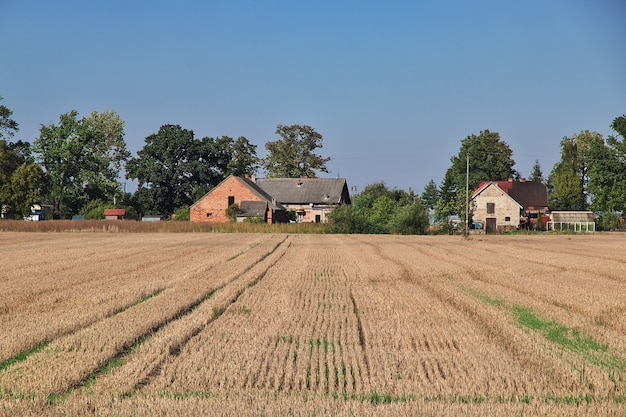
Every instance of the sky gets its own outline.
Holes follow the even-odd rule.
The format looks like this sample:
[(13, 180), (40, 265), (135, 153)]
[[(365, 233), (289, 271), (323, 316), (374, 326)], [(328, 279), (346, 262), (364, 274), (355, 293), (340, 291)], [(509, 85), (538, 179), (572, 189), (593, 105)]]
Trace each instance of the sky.
[(194, 131), (196, 137), (245, 136), (263, 157), (266, 143), (277, 139), (276, 125), (309, 124), (324, 137), (320, 155), (332, 158), (321, 177), (342, 177), (357, 190), (381, 180), (389, 187), (421, 192), (430, 179), (440, 184), (453, 156), (459, 153), (462, 138), (488, 130), (497, 132), (513, 151), (516, 170), (527, 177), (537, 159), (546, 178), (559, 157), (560, 139), (588, 129), (609, 136), (612, 119), (626, 113), (626, 2), (622, 0), (436, 1), (313, 1), (259, 0), (200, 1), (120, 0), (98, 1), (70, 0), (0, 0), (0, 39), (4, 39), (0, 60), (0, 95), (21, 128), (14, 138), (34, 142), (42, 125), (57, 124), (60, 115), (76, 109), (82, 117), (96, 111), (115, 110), (125, 122), (125, 142), (133, 155), (145, 145), (144, 139), (166, 124), (175, 124)]

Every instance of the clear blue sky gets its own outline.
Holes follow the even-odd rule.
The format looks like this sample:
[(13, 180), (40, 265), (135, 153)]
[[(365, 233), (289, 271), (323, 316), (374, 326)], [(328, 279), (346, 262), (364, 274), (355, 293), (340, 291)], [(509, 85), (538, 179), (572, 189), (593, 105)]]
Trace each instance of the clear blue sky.
[(439, 184), (463, 138), (486, 129), (499, 132), (512, 149), (517, 169), (526, 177), (537, 158), (546, 177), (559, 157), (559, 140), (586, 129), (609, 135), (612, 120), (626, 112), (626, 4), (625, 0), (431, 1), (171, 1), (0, 0), (0, 37), (4, 42), (0, 58), (0, 93), (21, 128), (15, 139), (34, 141), (42, 124), (57, 123), (59, 115), (74, 109), (84, 116), (95, 110), (116, 110), (125, 122), (125, 142), (133, 154), (144, 146), (144, 139), (165, 124), (178, 124), (195, 132), (196, 137), (245, 136), (265, 155), (264, 143), (274, 139), (277, 124), (309, 124), (324, 136), (322, 155), (331, 157), (328, 176), (346, 177), (349, 185), (360, 188), (380, 179), (389, 186), (420, 191), (431, 178)]

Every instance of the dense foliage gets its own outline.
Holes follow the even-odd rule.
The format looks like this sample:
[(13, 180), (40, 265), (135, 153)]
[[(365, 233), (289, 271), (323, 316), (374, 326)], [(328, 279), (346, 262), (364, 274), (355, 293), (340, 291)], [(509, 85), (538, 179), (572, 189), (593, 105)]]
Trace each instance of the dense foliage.
[(163, 125), (158, 132), (147, 137), (143, 148), (138, 152), (138, 156), (129, 160), (126, 167), (128, 178), (137, 179), (140, 186), (138, 190), (146, 212), (169, 216), (179, 207), (190, 205), (229, 175), (241, 175), (255, 171), (258, 164), (255, 145), (251, 145), (246, 138), (240, 137), (236, 140), (226, 136), (215, 138), (205, 137), (201, 139), (196, 139), (192, 130), (185, 129), (178, 125)]
[(338, 207), (329, 214), (329, 231), (336, 233), (395, 234), (424, 234), (429, 226), (428, 212), (420, 198), (413, 193), (408, 193), (403, 190), (389, 189), (381, 182), (367, 185), (360, 194), (353, 197), (352, 205), (343, 205)]
[(296, 178), (308, 176), (312, 178), (317, 176), (316, 171), (328, 172), (326, 165), (330, 158), (325, 158), (315, 153), (315, 150), (322, 147), (322, 143), (323, 137), (311, 127), (306, 125), (278, 125), (275, 133), (282, 138), (275, 141), (266, 143), (265, 147), (269, 153), (263, 161), (263, 166), (269, 177)]

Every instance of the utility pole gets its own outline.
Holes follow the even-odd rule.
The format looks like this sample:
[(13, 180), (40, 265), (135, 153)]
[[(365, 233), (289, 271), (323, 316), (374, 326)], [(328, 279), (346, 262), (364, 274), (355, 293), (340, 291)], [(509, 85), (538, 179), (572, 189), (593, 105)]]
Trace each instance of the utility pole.
[(465, 217), (466, 215), (465, 224), (465, 237), (467, 238), (469, 235), (469, 150), (468, 148), (466, 155), (466, 192)]

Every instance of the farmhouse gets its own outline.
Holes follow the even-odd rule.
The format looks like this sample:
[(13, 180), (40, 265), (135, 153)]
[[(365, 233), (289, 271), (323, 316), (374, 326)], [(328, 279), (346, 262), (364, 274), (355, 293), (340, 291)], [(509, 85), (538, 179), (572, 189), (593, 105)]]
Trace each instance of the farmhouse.
[(286, 211), (291, 210), (296, 212), (296, 222), (325, 222), (327, 214), (338, 205), (351, 203), (346, 180), (338, 178), (334, 179), (310, 178), (268, 178), (258, 179), (247, 176), (245, 178), (230, 176), (190, 207), (190, 222), (208, 222), (221, 223), (231, 221), (230, 217), (226, 213), (226, 209), (233, 204), (238, 204), (240, 213), (236, 216), (238, 221), (242, 221), (247, 218), (261, 218), (268, 223), (286, 222)]
[(476, 228), (484, 228), (488, 231), (514, 229), (522, 227), (533, 227), (537, 220), (538, 214), (542, 213), (542, 220), (547, 221), (543, 216), (548, 210), (547, 187), (540, 182), (522, 180), (516, 181), (510, 179), (506, 181), (484, 181), (475, 189), (472, 195), (472, 201), (474, 205), (473, 220)]
[(235, 204), (239, 207), (239, 211), (236, 215), (239, 222), (247, 218), (258, 218), (267, 223), (277, 223), (286, 222), (285, 208), (256, 184), (250, 177), (243, 178), (231, 175), (206, 194), (190, 207), (190, 222), (226, 223), (232, 220), (227, 212), (228, 208)]
[(256, 179), (256, 184), (268, 194), (272, 196), (287, 209), (296, 212), (296, 222), (325, 222), (327, 214), (338, 205), (351, 204), (346, 179), (342, 178), (308, 178), (264, 178)]

